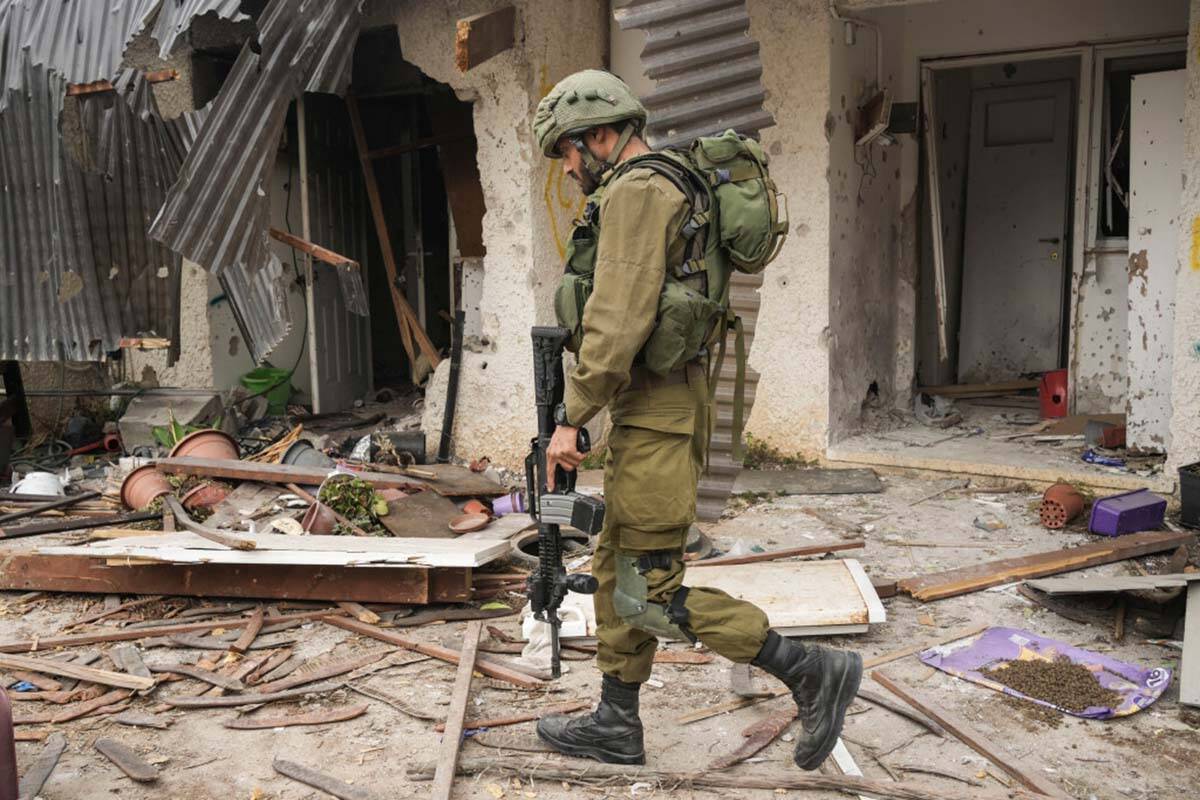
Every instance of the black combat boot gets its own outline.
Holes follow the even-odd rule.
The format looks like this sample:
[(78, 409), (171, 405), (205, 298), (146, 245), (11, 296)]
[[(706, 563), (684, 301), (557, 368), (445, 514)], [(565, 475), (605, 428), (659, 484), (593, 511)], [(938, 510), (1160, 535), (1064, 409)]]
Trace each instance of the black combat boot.
[(789, 688), (798, 707), (802, 730), (798, 733), (794, 753), (795, 763), (804, 770), (816, 770), (836, 745), (844, 720), (845, 710), (856, 696), (862, 676), (862, 661), (858, 654), (794, 642), (769, 630), (766, 642), (752, 663), (779, 679)]
[(644, 764), (643, 728), (638, 715), (640, 684), (624, 682), (607, 674), (603, 677), (600, 703), (590, 715), (569, 718), (561, 715), (553, 715), (542, 718), (537, 725), (537, 732), (540, 738), (564, 754), (592, 758), (605, 763), (624, 764)]

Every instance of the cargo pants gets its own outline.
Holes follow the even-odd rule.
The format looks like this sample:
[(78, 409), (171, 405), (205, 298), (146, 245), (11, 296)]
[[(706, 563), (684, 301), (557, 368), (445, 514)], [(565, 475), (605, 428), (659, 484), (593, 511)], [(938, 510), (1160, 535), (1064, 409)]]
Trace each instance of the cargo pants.
[[(657, 555), (653, 567), (644, 571), (648, 601), (670, 607), (685, 579), (683, 556), (688, 529), (694, 520), (697, 486), (704, 467), (708, 438), (707, 382), (704, 367), (694, 362), (681, 375), (662, 378), (644, 374), (630, 387), (617, 395), (610, 407), (613, 426), (609, 436), (604, 482), (606, 516), (593, 559), (592, 573), (600, 585), (594, 597), (598, 640), (597, 664), (601, 671), (627, 682), (643, 682), (650, 676), (657, 636), (632, 625), (619, 615), (613, 601), (617, 580), (617, 559), (622, 555)], [(688, 590), (682, 604), (687, 619), (679, 627), (715, 652), (735, 662), (749, 662), (761, 651), (770, 625), (760, 608), (715, 589), (699, 587)]]

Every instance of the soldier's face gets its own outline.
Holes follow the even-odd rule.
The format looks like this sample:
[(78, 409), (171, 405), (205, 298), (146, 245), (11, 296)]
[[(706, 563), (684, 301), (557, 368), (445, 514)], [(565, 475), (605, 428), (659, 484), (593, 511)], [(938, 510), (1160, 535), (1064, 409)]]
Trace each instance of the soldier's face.
[[(590, 194), (597, 188), (596, 182), (585, 168), (582, 157), (573, 143), (565, 138), (559, 140), (557, 147), (558, 152), (561, 157), (563, 174), (575, 181), (585, 195)], [(592, 145), (588, 140), (590, 133), (584, 135), (585, 146)]]

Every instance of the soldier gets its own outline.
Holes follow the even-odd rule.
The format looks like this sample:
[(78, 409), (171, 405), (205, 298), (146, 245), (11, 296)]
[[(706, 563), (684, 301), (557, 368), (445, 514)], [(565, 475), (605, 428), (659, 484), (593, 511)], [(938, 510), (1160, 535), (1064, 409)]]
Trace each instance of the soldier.
[(581, 308), (582, 332), (575, 371), (567, 378), (564, 403), (556, 410), (556, 429), (547, 454), (547, 474), (553, 477), (555, 464), (574, 471), (585, 456), (576, 450), (577, 430), (607, 405), (612, 421), (603, 483), (607, 512), (591, 569), (600, 586), (594, 598), (599, 640), (597, 664), (603, 674), (600, 703), (589, 716), (543, 718), (537, 726), (539, 736), (562, 753), (622, 764), (644, 764), (643, 728), (638, 713), (639, 686), (649, 678), (658, 635), (697, 641), (734, 662), (755, 664), (788, 685), (798, 706), (801, 725), (793, 758), (802, 769), (815, 770), (835, 746), (848, 704), (856, 696), (863, 665), (857, 654), (793, 642), (770, 629), (763, 610), (716, 589), (683, 587), (683, 553), (708, 442), (710, 408), (704, 355), (665, 377), (649, 372), (638, 358), (656, 323), (658, 303), (667, 269), (683, 262), (690, 208), (687, 196), (660, 171), (638, 166), (639, 159), (652, 152), (640, 135), (647, 112), (625, 83), (607, 72), (588, 69), (565, 78), (539, 103), (532, 126), (543, 155), (562, 160), (562, 171), (576, 181), (589, 200), (585, 218), (576, 228), (570, 259), (594, 274), (594, 287)]

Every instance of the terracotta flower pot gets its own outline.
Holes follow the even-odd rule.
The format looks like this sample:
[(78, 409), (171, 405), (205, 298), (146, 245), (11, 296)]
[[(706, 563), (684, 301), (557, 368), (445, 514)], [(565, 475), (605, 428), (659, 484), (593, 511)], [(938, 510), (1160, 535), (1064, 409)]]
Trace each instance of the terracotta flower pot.
[(1064, 483), (1057, 483), (1048, 488), (1044, 494), (1040, 510), (1041, 523), (1048, 529), (1062, 529), (1083, 511), (1084, 500), (1074, 486)]
[(477, 499), (471, 499), (465, 503), (462, 509), (465, 514), (477, 515), (482, 514), (490, 516), (490, 510), (486, 505)]
[(135, 510), (145, 508), (157, 498), (161, 496), (172, 492), (172, 487), (167, 478), (156, 470), (153, 465), (144, 465), (130, 472), (123, 481), (120, 492), (121, 501), (128, 507)]
[(210, 509), (227, 497), (232, 489), (229, 485), (219, 482), (211, 482), (209, 483), (202, 483), (194, 487), (181, 497), (181, 502), (184, 507), (189, 510), (200, 508)]
[(210, 429), (193, 432), (186, 436), (175, 445), (170, 452), (170, 457), (192, 457), (216, 459), (230, 459), (235, 460), (239, 458), (239, 449), (236, 441), (230, 436), (222, 431)]
[(312, 503), (301, 520), (301, 526), (307, 533), (321, 535), (333, 533), (337, 520), (331, 509), (322, 503)]

